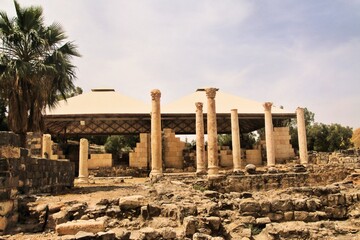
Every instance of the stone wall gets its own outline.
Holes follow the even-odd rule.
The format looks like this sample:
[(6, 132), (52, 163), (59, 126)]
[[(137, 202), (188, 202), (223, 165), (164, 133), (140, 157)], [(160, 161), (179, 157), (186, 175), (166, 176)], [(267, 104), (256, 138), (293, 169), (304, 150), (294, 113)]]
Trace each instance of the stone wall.
[(140, 136), (140, 142), (136, 144), (136, 149), (135, 147), (134, 152), (130, 152), (129, 155), (129, 167), (148, 168), (150, 165), (151, 154), (150, 147), (150, 134), (146, 133), (141, 133)]
[(211, 181), (212, 188), (213, 188), (220, 192), (234, 192), (255, 191), (259, 191), (277, 189), (284, 189), (294, 187), (318, 186), (330, 184), (342, 181), (354, 171), (354, 167), (346, 167), (342, 164), (330, 164), (326, 165), (309, 165), (306, 172), (300, 172), (300, 173), (292, 171), (290, 166), (287, 170), (281, 170), (277, 173), (257, 172), (256, 174), (242, 175), (229, 175), (222, 178)]
[(291, 137), (289, 133), (289, 127), (274, 127), (274, 138), (275, 152), (275, 156), (277, 163), (281, 163), (284, 160), (295, 157), (295, 153), (293, 148), (290, 142)]
[(229, 146), (219, 146), (219, 165), (222, 167), (233, 167), (233, 160), (232, 151)]
[(42, 133), (38, 132), (28, 132), (27, 135), (27, 139), (26, 143), (27, 145), (26, 147), (29, 151), (29, 156), (36, 157), (41, 157), (42, 152)]
[(172, 129), (166, 128), (163, 131), (163, 151), (164, 155), (163, 157), (165, 165), (165, 168), (171, 168), (182, 169), (184, 165), (183, 162), (183, 151), (185, 147), (185, 142), (182, 142), (179, 138), (175, 136), (175, 132)]
[(90, 154), (90, 159), (88, 159), (88, 169), (94, 169), (102, 167), (109, 167), (111, 168), (113, 164), (112, 158), (112, 154)]
[(17, 212), (18, 206), (17, 194), (52, 193), (57, 193), (65, 189), (73, 186), (74, 178), (74, 165), (67, 160), (57, 160), (39, 159), (30, 157), (27, 149), (20, 148), (19, 145), (18, 136), (13, 133), (0, 133), (0, 235), (4, 233), (8, 227), (17, 222), (18, 216)]

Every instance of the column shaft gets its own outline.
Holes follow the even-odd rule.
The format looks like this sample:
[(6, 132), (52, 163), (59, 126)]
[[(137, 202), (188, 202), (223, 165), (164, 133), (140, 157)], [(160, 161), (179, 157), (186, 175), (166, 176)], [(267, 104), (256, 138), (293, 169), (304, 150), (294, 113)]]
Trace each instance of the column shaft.
[(151, 171), (150, 175), (162, 175), (162, 142), (161, 125), (161, 121), (160, 100), (161, 94), (160, 90), (156, 89), (155, 89), (151, 91), (152, 102), (151, 123), (151, 156), (152, 162)]
[(299, 107), (296, 110), (297, 117), (298, 137), (299, 151), (300, 159), (300, 163), (303, 164), (307, 164), (308, 162), (307, 142), (306, 135), (306, 130), (304, 113), (304, 109)]
[(208, 145), (208, 174), (210, 175), (214, 175), (218, 174), (219, 169), (218, 162), (218, 154), (217, 133), (216, 111), (215, 97), (216, 95), (216, 88), (206, 88), (205, 91), (206, 91), (207, 99), (207, 123)]
[(49, 134), (43, 134), (42, 139), (42, 158), (50, 159), (51, 155), (52, 146), (51, 141), (51, 135)]
[(79, 180), (86, 182), (88, 181), (88, 158), (89, 144), (87, 139), (83, 138), (81, 140), (80, 138), (79, 161)]
[(272, 116), (271, 111), (272, 103), (268, 102), (267, 102), (263, 104), (265, 111), (264, 110), (265, 118), (265, 131), (266, 143), (267, 163), (268, 166), (274, 166), (275, 164), (275, 149), (273, 133), (273, 129)]
[(231, 119), (232, 139), (232, 144), (233, 164), (233, 170), (234, 172), (242, 170), (241, 169), (241, 153), (240, 138), (240, 134), (238, 117), (238, 113), (237, 109), (232, 109), (231, 112)]
[(196, 173), (206, 173), (205, 149), (204, 140), (204, 131), (203, 110), (203, 103), (199, 102), (195, 102), (196, 108), (196, 151), (197, 169)]

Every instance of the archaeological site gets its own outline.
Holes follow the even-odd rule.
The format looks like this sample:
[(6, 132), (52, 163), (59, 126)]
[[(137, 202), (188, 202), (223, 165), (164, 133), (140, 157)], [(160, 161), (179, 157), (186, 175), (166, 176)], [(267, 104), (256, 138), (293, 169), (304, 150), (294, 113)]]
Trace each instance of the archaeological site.
[[(156, 240), (161, 239), (227, 240), (232, 239), (248, 240), (309, 239), (360, 239), (360, 149), (351, 149), (335, 152), (308, 152), (304, 108), (299, 108), (288, 111), (269, 102), (261, 103), (225, 93), (216, 88), (204, 88), (169, 104), (161, 104), (161, 90), (155, 89), (150, 92), (148, 103), (124, 96), (111, 89), (97, 89), (59, 102), (56, 108), (47, 110), (44, 118), (45, 132), (27, 132), (26, 147), (22, 147), (19, 136), (11, 132), (0, 132), (0, 239), (122, 239)], [(126, 160), (115, 160), (114, 155), (103, 151), (102, 147), (91, 143), (94, 136), (131, 135), (137, 137), (136, 147), (130, 150)], [(291, 146), (289, 125), (290, 121), (295, 121), (298, 129), (298, 146)], [(245, 144), (244, 134), (260, 131), (256, 144)], [(219, 135), (231, 135), (231, 146), (218, 144)], [(192, 142), (185, 140), (180, 136), (193, 136)]]

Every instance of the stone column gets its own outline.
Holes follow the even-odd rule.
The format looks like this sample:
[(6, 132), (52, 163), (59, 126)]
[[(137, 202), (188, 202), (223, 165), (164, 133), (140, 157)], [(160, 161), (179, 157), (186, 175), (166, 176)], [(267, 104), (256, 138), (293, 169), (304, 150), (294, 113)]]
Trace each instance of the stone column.
[(51, 141), (51, 135), (49, 134), (43, 134), (42, 139), (42, 158), (50, 159), (51, 155), (52, 146)]
[(152, 164), (151, 169), (150, 176), (162, 175), (162, 142), (161, 125), (161, 121), (160, 100), (161, 94), (160, 90), (156, 89), (155, 89), (151, 91), (152, 102), (151, 123), (151, 166)]
[(199, 174), (203, 174), (206, 173), (206, 165), (205, 154), (204, 135), (204, 131), (203, 110), (203, 103), (201, 102), (197, 102), (195, 103), (196, 109), (196, 153), (197, 167), (197, 171), (195, 171)]
[(232, 144), (233, 164), (233, 171), (236, 172), (241, 171), (241, 154), (240, 137), (240, 133), (238, 117), (238, 113), (237, 109), (232, 109), (231, 112), (231, 120), (232, 140)]
[(264, 106), (265, 113), (264, 111), (265, 117), (265, 133), (267, 161), (267, 166), (274, 166), (275, 164), (275, 149), (273, 133), (273, 127), (271, 110), (272, 104), (271, 102), (266, 102), (262, 105)]
[(87, 139), (83, 138), (80, 139), (79, 156), (79, 175), (78, 177), (80, 182), (88, 182), (88, 156), (89, 144)]
[(296, 110), (297, 119), (298, 135), (299, 152), (300, 158), (300, 163), (303, 164), (308, 164), (308, 160), (307, 143), (306, 130), (304, 113), (304, 109), (299, 107)]
[(216, 88), (206, 88), (205, 91), (206, 91), (207, 101), (207, 123), (208, 145), (208, 175), (217, 175), (219, 170), (218, 161), (218, 153), (217, 136), (216, 107), (215, 100), (216, 92)]

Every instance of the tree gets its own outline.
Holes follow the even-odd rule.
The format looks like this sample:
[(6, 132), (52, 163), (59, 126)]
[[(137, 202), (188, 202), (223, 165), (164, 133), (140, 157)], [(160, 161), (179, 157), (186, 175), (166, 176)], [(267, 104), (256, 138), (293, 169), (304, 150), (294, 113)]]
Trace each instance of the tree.
[(6, 105), (5, 100), (0, 97), (0, 131), (7, 131), (8, 129), (6, 118), (6, 114), (7, 110), (6, 109)]
[(137, 135), (114, 135), (108, 137), (104, 146), (105, 146), (105, 151), (112, 154), (116, 159), (120, 158), (120, 157), (124, 152), (128, 152), (136, 146), (136, 144), (139, 140), (139, 136)]
[(359, 148), (360, 148), (360, 128), (358, 128), (354, 130), (352, 135), (351, 142), (353, 143), (354, 147)]
[(62, 28), (58, 23), (54, 23), (49, 26), (44, 25), (43, 13), (41, 7), (34, 6), (22, 8), (15, 0), (16, 17), (9, 18), (5, 12), (0, 12), (0, 42), (1, 46), (0, 65), (0, 87), (5, 90), (1, 93), (8, 103), (8, 120), (9, 128), (16, 133), (20, 134), (23, 146), (25, 142), (26, 131), (39, 131), (43, 129), (43, 117), (42, 113), (47, 106), (54, 107), (60, 94), (66, 100), (66, 94), (70, 91), (74, 91), (75, 66), (71, 64), (72, 57), (81, 55), (77, 52), (75, 45), (71, 42), (64, 42), (67, 38)]
[(341, 126), (340, 124), (332, 124), (328, 125), (321, 123), (317, 123), (312, 126), (309, 132), (308, 139), (308, 146), (309, 150), (312, 150), (326, 152), (330, 152), (338, 150), (347, 149), (352, 146), (350, 139), (352, 135), (352, 128), (348, 127)]

